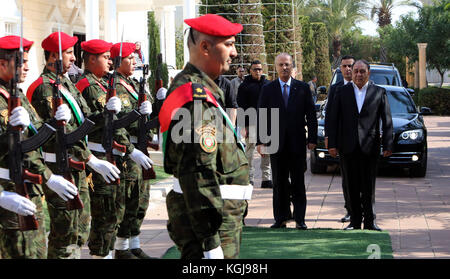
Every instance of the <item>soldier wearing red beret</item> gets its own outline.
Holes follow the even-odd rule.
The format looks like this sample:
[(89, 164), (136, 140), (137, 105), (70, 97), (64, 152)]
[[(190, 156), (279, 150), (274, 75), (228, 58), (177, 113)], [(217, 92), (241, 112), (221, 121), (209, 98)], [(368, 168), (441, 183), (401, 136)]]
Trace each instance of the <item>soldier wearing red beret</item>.
[[(125, 203), (118, 215), (117, 233), (114, 245), (116, 259), (128, 259), (137, 258), (146, 259), (150, 258), (140, 247), (140, 241), (139, 237), (141, 225), (148, 207), (150, 185), (142, 179), (142, 167), (148, 169), (152, 164), (150, 158), (132, 145), (137, 143), (138, 129), (138, 122), (136, 121), (129, 126), (124, 134), (128, 139), (131, 142), (128, 153), (123, 159), (126, 167), (122, 173), (125, 193), (130, 193), (125, 196)], [(115, 70), (117, 74), (116, 83), (116, 90), (117, 96), (122, 100), (122, 111), (117, 115), (120, 118), (137, 108), (142, 115), (150, 115), (152, 111), (151, 96), (147, 93), (147, 100), (138, 107), (138, 96), (139, 86), (137, 82), (131, 78), (136, 67), (136, 63), (134, 53), (136, 46), (134, 43), (126, 42), (114, 44), (111, 49), (111, 58), (116, 59), (120, 54), (120, 48), (122, 45), (122, 59), (119, 68)], [(148, 138), (153, 138), (150, 133)]]
[[(45, 121), (51, 123), (54, 116), (52, 115), (53, 107), (52, 100), (53, 88), (56, 78), (56, 61), (62, 59), (62, 72), (59, 78), (61, 82), (60, 91), (63, 98), (63, 104), (58, 107), (65, 123), (66, 133), (74, 132), (83, 122), (87, 116), (96, 123), (100, 115), (92, 114), (84, 98), (72, 82), (64, 75), (75, 61), (74, 46), (79, 38), (70, 36), (63, 32), (54, 32), (42, 41), (45, 57), (46, 65), (40, 77), (28, 88), (27, 95), (40, 117)], [(48, 237), (48, 258), (80, 258), (81, 247), (87, 240), (89, 232), (90, 204), (88, 185), (85, 170), (72, 169), (72, 178), (78, 189), (84, 208), (79, 210), (66, 210), (66, 202), (43, 186), (50, 217), (50, 233)], [(107, 181), (119, 178), (120, 171), (113, 165), (107, 161), (96, 158), (89, 149), (85, 140), (80, 140), (67, 150), (73, 160), (85, 162), (89, 169), (98, 173)], [(44, 158), (49, 168), (56, 172), (55, 141), (51, 140), (43, 148)], [(61, 58), (59, 54), (59, 41), (61, 41)]]
[[(14, 184), (4, 175), (8, 173), (8, 145), (2, 134), (0, 138), (0, 164), (1, 168), (0, 177), (7, 181), (2, 181), (6, 191), (1, 195), (5, 196), (0, 198), (0, 206), (21, 215), (28, 215), (34, 212), (39, 223), (38, 230), (24, 231), (19, 231), (17, 214), (0, 209), (0, 253), (2, 258), (37, 258), (42, 259), (47, 258), (46, 238), (42, 204), (42, 197), (43, 193), (41, 185), (26, 183), (31, 201), (14, 193), (15, 189)], [(8, 118), (8, 104), (10, 93), (15, 89), (11, 87), (11, 81), (15, 72), (14, 60), (19, 50), (21, 37), (16, 36), (7, 36), (0, 39), (0, 124), (2, 132), (6, 131), (8, 122), (12, 125), (17, 126), (17, 122), (25, 126), (23, 132), (24, 139), (35, 134), (44, 123), (20, 89), (19, 94), (21, 105), (13, 110), (13, 114)], [(40, 153), (35, 150), (24, 155), (24, 165), (29, 171), (42, 175), (44, 185), (62, 198), (72, 198), (77, 192), (76, 186), (65, 180), (62, 176), (56, 175), (45, 165), (44, 160)], [(18, 83), (22, 83), (25, 79), (28, 71), (28, 52), (33, 43), (23, 38), (23, 62)], [(27, 125), (22, 124), (26, 119)], [(14, 206), (15, 202), (19, 203)]]
[[(197, 18), (184, 20), (190, 27), (188, 45), (190, 58), (184, 69), (176, 76), (168, 90), (168, 94), (159, 114), (159, 118), (164, 140), (163, 146), (165, 171), (174, 175), (176, 179), (173, 189), (166, 198), (169, 220), (167, 226), (170, 236), (180, 250), (182, 259), (221, 258), (238, 258), (239, 254), (243, 215), (253, 189), (249, 182), (249, 169), (243, 146), (228, 115), (224, 112), (219, 103), (225, 103), (224, 94), (214, 81), (220, 75), (229, 70), (232, 59), (237, 56), (235, 45), (235, 35), (243, 30), (242, 24), (233, 23), (218, 15), (208, 14)], [(194, 111), (203, 111), (203, 119), (194, 116)], [(220, 137), (228, 134), (226, 139)]]

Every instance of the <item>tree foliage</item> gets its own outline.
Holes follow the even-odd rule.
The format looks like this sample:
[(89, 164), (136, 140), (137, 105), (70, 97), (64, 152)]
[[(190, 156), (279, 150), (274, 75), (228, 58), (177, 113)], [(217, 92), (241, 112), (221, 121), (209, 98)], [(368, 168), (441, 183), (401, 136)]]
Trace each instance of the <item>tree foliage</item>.
[(267, 73), (267, 64), (265, 42), (263, 32), (263, 25), (261, 11), (261, 0), (202, 0), (200, 5), (199, 12), (201, 14), (211, 13), (220, 15), (226, 18), (232, 22), (242, 24), (244, 28), (242, 32), (237, 35), (235, 44), (238, 55), (233, 61), (229, 71), (223, 75), (229, 78), (232, 78), (236, 76), (236, 69), (240, 66), (249, 67), (252, 60), (260, 60), (263, 66), (264, 72)]
[(314, 47), (316, 52), (315, 57), (315, 73), (318, 79), (317, 84), (319, 86), (323, 85), (328, 86), (331, 80), (332, 75), (331, 72), (331, 67), (329, 58), (328, 45), (328, 38), (326, 32), (326, 27), (324, 23), (313, 23), (311, 24), (314, 36)]
[(396, 59), (407, 56), (412, 64), (418, 60), (418, 52), (417, 43), (427, 43), (426, 56), (428, 69), (435, 69), (441, 74), (441, 83), (444, 77), (443, 76), (446, 70), (450, 69), (450, 34), (449, 30), (450, 22), (450, 9), (445, 9), (446, 5), (450, 2), (449, 0), (441, 0), (436, 2), (434, 6), (425, 6), (419, 10), (419, 19), (414, 19), (411, 15), (403, 16), (395, 27), (385, 28), (382, 32), (383, 44), (388, 48), (391, 58)]
[(301, 42), (303, 63), (302, 68), (303, 80), (307, 81), (311, 80), (315, 72), (315, 63), (316, 51), (315, 49), (313, 31), (311, 25), (310, 18), (307, 16), (300, 15), (299, 18), (299, 26), (301, 26)]

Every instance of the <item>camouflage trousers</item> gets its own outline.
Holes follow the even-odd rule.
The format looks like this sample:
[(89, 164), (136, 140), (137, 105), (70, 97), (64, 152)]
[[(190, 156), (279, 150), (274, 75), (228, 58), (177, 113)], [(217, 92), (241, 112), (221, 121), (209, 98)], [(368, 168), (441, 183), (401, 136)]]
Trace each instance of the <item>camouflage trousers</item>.
[(141, 167), (132, 160), (128, 160), (126, 163), (126, 173), (124, 174), (126, 182), (125, 190), (126, 194), (125, 201), (125, 205), (122, 209), (124, 213), (123, 221), (119, 225), (117, 233), (117, 237), (125, 238), (129, 238), (132, 236), (136, 236), (140, 234), (140, 229), (149, 204), (150, 186), (150, 180), (144, 181), (142, 177), (142, 172)]
[[(23, 232), (17, 229), (6, 228), (2, 227), (0, 230), (0, 258), (5, 259), (46, 259), (47, 257), (46, 236), (45, 225), (42, 201), (42, 197), (39, 195), (31, 198), (31, 201), (37, 206), (37, 212), (35, 216), (39, 224), (38, 230), (23, 231)], [(14, 218), (18, 221), (17, 214)], [(0, 215), (3, 215), (3, 208)]]
[(72, 210), (66, 210), (66, 202), (62, 199), (54, 192), (44, 185), (43, 188), (47, 204), (48, 211), (50, 219), (50, 232), (48, 238), (48, 259), (62, 259), (79, 258), (81, 252), (79, 248), (85, 244), (89, 233), (90, 213), (90, 201), (85, 171), (72, 171), (72, 175), (74, 182), (78, 189), (80, 198), (84, 205), (84, 209)]
[[(200, 259), (204, 257), (201, 243), (198, 240), (192, 228), (185, 202), (182, 194), (177, 193), (170, 191), (166, 198), (166, 202), (169, 220), (168, 219), (167, 227), (170, 237), (174, 242), (181, 253), (181, 259)], [(224, 200), (222, 223), (218, 230), (225, 259), (235, 259), (239, 257), (240, 247), (242, 236), (242, 218), (247, 203), (243, 200)]]
[[(89, 236), (88, 245), (91, 255), (103, 256), (103, 257), (108, 255), (110, 250), (114, 249), (115, 234), (117, 233), (118, 224), (122, 222), (124, 213), (125, 201), (125, 190), (127, 182), (124, 175), (126, 174), (126, 164), (124, 158), (115, 155), (116, 164), (120, 171), (120, 185), (108, 185), (100, 174), (92, 172), (92, 183), (89, 191), (91, 202), (91, 213), (92, 219), (91, 224), (91, 228)], [(106, 159), (103, 155), (95, 153), (95, 156), (100, 159)]]

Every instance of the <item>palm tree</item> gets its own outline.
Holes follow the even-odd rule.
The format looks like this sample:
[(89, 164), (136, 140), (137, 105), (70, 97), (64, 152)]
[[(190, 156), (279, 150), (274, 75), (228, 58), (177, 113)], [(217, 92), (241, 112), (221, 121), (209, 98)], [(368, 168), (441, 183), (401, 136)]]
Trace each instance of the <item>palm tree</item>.
[[(420, 6), (417, 0), (399, 0), (401, 1), (393, 0), (374, 0), (374, 4), (371, 9), (371, 18), (373, 21), (376, 15), (377, 19), (377, 23), (380, 28), (384, 28), (386, 26), (391, 24), (392, 20), (392, 13), (395, 8), (402, 6), (411, 6), (419, 8)], [(382, 45), (380, 48), (380, 58), (381, 62), (386, 62), (387, 58), (386, 48)]]
[(324, 22), (327, 28), (329, 37), (332, 43), (333, 53), (332, 52), (333, 60), (333, 69), (339, 62), (341, 54), (342, 43), (341, 41), (343, 32), (354, 27), (356, 23), (367, 18), (366, 11), (367, 10), (366, 1), (360, 0), (313, 0), (308, 3), (309, 10), (308, 8), (307, 10), (312, 21), (317, 21)]

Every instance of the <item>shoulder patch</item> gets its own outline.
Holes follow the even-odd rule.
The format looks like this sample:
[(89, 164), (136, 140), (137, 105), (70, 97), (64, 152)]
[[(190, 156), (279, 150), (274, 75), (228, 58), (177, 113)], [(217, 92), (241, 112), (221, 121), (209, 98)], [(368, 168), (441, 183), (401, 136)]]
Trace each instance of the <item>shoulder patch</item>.
[(196, 83), (192, 83), (193, 97), (194, 100), (205, 100), (207, 99), (207, 95), (205, 90), (202, 84)]
[(4, 119), (4, 124), (7, 125), (9, 117), (8, 119), (8, 117), (9, 113), (8, 115), (8, 109), (5, 109), (1, 111), (0, 114)]
[(82, 93), (89, 85), (90, 87), (90, 83), (89, 81), (86, 77), (77, 82), (77, 84), (75, 85), (78, 90)]
[(32, 101), (32, 97), (34, 92), (37, 87), (43, 83), (43, 79), (44, 78), (40, 77), (29, 86), (27, 91), (26, 96), (30, 103)]

